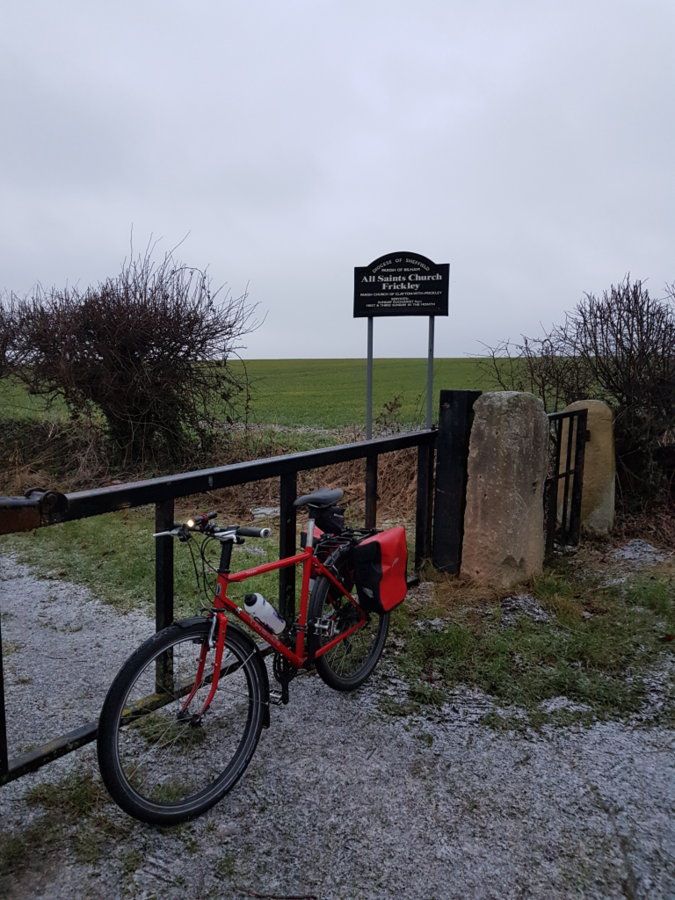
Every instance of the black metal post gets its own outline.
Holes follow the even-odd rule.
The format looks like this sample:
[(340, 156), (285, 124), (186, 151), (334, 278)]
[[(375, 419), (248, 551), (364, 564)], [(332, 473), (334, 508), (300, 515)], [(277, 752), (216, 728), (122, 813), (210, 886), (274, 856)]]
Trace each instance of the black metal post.
[(549, 559), (554, 550), (555, 538), (557, 527), (557, 496), (559, 480), (554, 476), (549, 476), (545, 482), (544, 497), (545, 523), (545, 558)]
[(570, 498), (570, 478), (575, 417), (570, 416), (561, 421), (561, 430), (567, 422), (567, 439), (564, 478), (563, 497), (563, 503), (561, 521), (562, 531), (565, 543), (569, 541), (570, 526), (568, 524), (568, 510)]
[[(174, 550), (172, 537), (155, 538), (155, 566), (156, 630), (158, 631), (172, 623), (174, 616), (174, 589), (173, 572)], [(159, 532), (173, 529), (175, 512), (173, 499), (168, 499), (155, 504), (155, 530)]]
[(5, 775), (8, 771), (8, 756), (6, 727), (4, 682), (3, 665), (1, 615), (0, 617), (0, 776)]
[[(297, 496), (297, 473), (283, 474), (280, 479), (280, 528), (279, 549), (280, 559), (294, 554), (296, 550), (296, 510), (293, 504)], [(295, 566), (279, 570), (279, 611), (282, 617), (292, 622), (295, 618)]]
[(377, 491), (378, 469), (378, 458), (377, 454), (371, 454), (366, 457), (365, 501), (365, 528), (376, 528), (377, 510)]
[(554, 414), (549, 417), (549, 422), (555, 431), (553, 457), (545, 489), (546, 534), (545, 543), (545, 555), (547, 559), (551, 556), (554, 550), (556, 533), (558, 529), (557, 513), (558, 495), (560, 484), (560, 464), (562, 437), (563, 420)]
[(451, 574), (457, 574), (460, 568), (464, 513), (466, 501), (467, 464), (474, 403), (480, 395), (481, 391), (443, 390), (440, 395), (439, 427), (437, 443), (435, 496), (434, 503), (434, 520), (432, 542), (432, 560), (435, 567)]
[[(155, 612), (156, 632), (171, 624), (174, 618), (174, 578), (173, 565), (174, 555), (173, 538), (168, 536), (155, 539)], [(156, 691), (173, 690), (173, 659), (170, 652), (161, 655), (156, 661)], [(174, 524), (174, 499), (170, 498), (155, 504), (155, 528), (156, 532), (171, 530)]]
[(576, 436), (571, 508), (570, 513), (569, 542), (575, 545), (579, 543), (581, 530), (581, 512), (585, 450), (585, 446), (587, 438), (587, 409), (582, 409), (576, 417)]
[(433, 466), (434, 452), (430, 446), (419, 446), (417, 456), (417, 483), (416, 506), (415, 551), (414, 569), (417, 572), (425, 559), (429, 559), (431, 554), (431, 533), (433, 502)]

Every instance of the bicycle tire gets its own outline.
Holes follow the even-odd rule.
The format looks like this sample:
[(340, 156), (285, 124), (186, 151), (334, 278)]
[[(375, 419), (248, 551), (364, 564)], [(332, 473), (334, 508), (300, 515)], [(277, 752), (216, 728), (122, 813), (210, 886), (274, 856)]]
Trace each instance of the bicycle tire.
[[(373, 671), (382, 653), (388, 632), (389, 614), (368, 613), (368, 623), (351, 637), (340, 642), (331, 650), (315, 659), (315, 667), (322, 680), (332, 688), (342, 691), (352, 691), (364, 683)], [(310, 599), (308, 616), (309, 620), (308, 645), (310, 656), (314, 655), (318, 649), (354, 622), (354, 607), (331, 583), (326, 576), (319, 576), (314, 585)], [(354, 582), (350, 564), (351, 547), (343, 547), (334, 552), (325, 562), (326, 566), (336, 572), (347, 589), (356, 598), (353, 588)]]
[[(266, 672), (251, 639), (228, 623), (219, 685), (211, 705), (199, 724), (178, 713), (195, 680), (199, 655), (210, 634), (211, 621), (201, 617), (177, 623), (150, 637), (124, 664), (109, 689), (100, 714), (97, 742), (99, 766), (104, 783), (115, 802), (129, 815), (152, 825), (172, 825), (192, 819), (212, 807), (233, 787), (245, 771), (256, 748), (269, 703), (269, 690)], [(210, 647), (200, 687), (190, 705), (189, 712), (198, 711), (210, 688), (213, 652)], [(170, 675), (158, 676), (157, 662), (164, 666), (171, 664)], [(171, 687), (158, 687), (157, 677), (171, 680)]]

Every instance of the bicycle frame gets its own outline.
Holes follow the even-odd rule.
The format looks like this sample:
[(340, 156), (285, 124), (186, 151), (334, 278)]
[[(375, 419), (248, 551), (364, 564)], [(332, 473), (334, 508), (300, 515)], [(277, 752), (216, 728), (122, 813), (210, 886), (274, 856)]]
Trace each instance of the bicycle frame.
[[(292, 665), (299, 668), (305, 666), (309, 660), (306, 644), (307, 624), (311, 577), (325, 576), (337, 590), (349, 600), (359, 613), (359, 620), (350, 628), (319, 648), (314, 656), (318, 657), (326, 653), (343, 640), (358, 631), (367, 620), (366, 614), (339, 580), (315, 555), (314, 548), (310, 546), (292, 556), (234, 573), (219, 571), (217, 580), (213, 607), (216, 613), (229, 611), (246, 624), (276, 651), (283, 655)], [(227, 595), (229, 584), (239, 583), (274, 570), (300, 565), (303, 567), (299, 614), (295, 624), (296, 631), (294, 648), (290, 647), (241, 608)]]

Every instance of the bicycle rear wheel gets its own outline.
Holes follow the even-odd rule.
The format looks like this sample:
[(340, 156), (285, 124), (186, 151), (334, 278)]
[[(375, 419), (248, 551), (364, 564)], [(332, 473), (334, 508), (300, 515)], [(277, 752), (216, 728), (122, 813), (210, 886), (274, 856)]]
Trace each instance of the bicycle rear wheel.
[[(337, 690), (352, 691), (365, 682), (375, 667), (382, 653), (388, 632), (389, 614), (370, 613), (364, 626), (315, 660), (317, 672), (325, 683)], [(310, 600), (308, 617), (309, 621), (308, 648), (311, 654), (355, 624), (359, 617), (358, 611), (350, 601), (335, 588), (324, 575), (316, 580)], [(354, 580), (350, 564), (351, 552), (349, 547), (337, 550), (324, 564), (336, 572), (346, 588), (357, 599), (353, 590)]]
[[(204, 618), (174, 624), (151, 637), (125, 663), (111, 686), (101, 712), (98, 733), (98, 758), (103, 781), (114, 800), (129, 814), (150, 824), (167, 825), (183, 822), (206, 811), (223, 797), (243, 774), (257, 745), (268, 701), (267, 678), (252, 642), (235, 628), (228, 624), (218, 689), (207, 712), (200, 718), (198, 713), (211, 687), (215, 649), (208, 648), (210, 621)], [(187, 710), (182, 709), (195, 682), (202, 647), (207, 647), (206, 666), (198, 689)]]

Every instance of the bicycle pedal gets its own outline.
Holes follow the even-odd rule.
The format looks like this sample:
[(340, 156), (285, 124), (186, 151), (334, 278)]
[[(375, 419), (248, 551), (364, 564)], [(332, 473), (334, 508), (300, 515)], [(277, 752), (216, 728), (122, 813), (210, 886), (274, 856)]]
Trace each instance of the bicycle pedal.
[(283, 700), (281, 691), (274, 690), (270, 690), (269, 695), (269, 701), (270, 705), (274, 705), (279, 706), (283, 705)]

